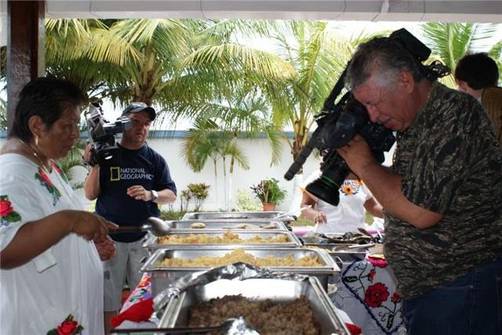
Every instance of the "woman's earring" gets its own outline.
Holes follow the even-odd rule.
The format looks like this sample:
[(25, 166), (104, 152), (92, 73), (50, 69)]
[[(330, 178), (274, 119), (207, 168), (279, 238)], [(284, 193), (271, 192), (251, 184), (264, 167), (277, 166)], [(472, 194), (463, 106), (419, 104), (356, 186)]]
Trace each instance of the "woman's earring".
[(35, 146), (38, 147), (39, 139), (39, 138), (36, 134), (35, 136)]

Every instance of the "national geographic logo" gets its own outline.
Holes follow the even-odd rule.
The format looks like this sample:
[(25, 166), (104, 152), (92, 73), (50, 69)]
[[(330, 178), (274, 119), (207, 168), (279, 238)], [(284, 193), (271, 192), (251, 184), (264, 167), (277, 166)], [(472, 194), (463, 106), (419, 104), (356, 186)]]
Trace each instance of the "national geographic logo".
[(144, 168), (126, 168), (114, 167), (110, 167), (110, 181), (131, 180), (153, 180), (153, 175), (146, 172)]

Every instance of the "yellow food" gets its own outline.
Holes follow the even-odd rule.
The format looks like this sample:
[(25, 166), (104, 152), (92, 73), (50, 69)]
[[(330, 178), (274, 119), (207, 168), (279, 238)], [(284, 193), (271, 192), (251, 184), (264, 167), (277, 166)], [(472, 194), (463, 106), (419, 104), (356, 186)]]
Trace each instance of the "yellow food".
[(197, 229), (201, 229), (206, 227), (205, 223), (201, 222), (196, 222), (191, 224), (191, 228)]
[(256, 235), (248, 239), (241, 239), (239, 235), (230, 231), (226, 231), (221, 235), (197, 234), (175, 235), (177, 234), (163, 236), (158, 238), (158, 243), (161, 244), (244, 244), (275, 243), (285, 243), (289, 242), (287, 235), (280, 235), (268, 238)]
[(276, 257), (272, 256), (260, 257), (256, 257), (247, 253), (241, 249), (237, 249), (220, 257), (202, 256), (191, 259), (181, 258), (166, 258), (160, 262), (160, 266), (173, 267), (204, 267), (221, 266), (238, 262), (242, 262), (257, 266), (321, 266), (322, 264), (317, 256), (307, 256), (297, 259), (290, 255), (285, 257)]

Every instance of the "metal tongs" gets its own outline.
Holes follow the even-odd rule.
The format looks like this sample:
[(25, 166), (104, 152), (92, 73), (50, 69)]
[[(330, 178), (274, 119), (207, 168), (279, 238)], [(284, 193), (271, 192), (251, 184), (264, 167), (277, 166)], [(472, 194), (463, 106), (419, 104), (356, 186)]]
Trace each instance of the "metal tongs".
[(291, 218), (295, 220), (300, 216), (303, 211), (307, 209), (312, 207), (311, 205), (307, 205), (307, 206), (302, 207), (298, 210), (293, 212), (293, 211), (282, 213), (272, 218), (273, 219), (278, 220), (286, 218)]

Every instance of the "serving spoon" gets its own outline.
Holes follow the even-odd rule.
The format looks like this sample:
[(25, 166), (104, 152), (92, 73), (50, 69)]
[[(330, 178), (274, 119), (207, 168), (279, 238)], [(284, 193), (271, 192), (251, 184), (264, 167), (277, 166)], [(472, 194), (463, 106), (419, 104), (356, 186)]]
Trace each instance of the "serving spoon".
[(171, 221), (165, 221), (157, 217), (150, 217), (146, 219), (146, 223), (141, 226), (121, 226), (111, 232), (125, 233), (126, 232), (130, 233), (139, 232), (150, 232), (156, 236), (163, 236), (167, 234), (171, 231)]

